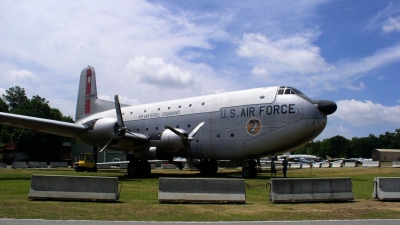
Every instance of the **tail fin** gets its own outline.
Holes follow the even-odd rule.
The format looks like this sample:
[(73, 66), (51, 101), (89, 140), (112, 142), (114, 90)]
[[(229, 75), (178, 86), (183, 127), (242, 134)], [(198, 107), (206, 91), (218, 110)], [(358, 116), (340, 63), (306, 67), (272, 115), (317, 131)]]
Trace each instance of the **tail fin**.
[(95, 71), (93, 67), (88, 66), (82, 70), (80, 77), (77, 102), (76, 113), (75, 120), (77, 121), (89, 115), (110, 109), (114, 109), (114, 103), (112, 102), (101, 100), (98, 99), (97, 92), (96, 80)]

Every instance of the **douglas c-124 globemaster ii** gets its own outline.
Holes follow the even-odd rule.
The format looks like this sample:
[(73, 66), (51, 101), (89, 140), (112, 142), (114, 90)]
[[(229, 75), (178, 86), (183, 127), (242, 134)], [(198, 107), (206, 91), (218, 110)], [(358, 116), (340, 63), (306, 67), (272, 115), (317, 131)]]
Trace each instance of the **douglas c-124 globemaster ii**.
[(117, 94), (114, 103), (98, 99), (97, 95), (95, 69), (87, 66), (81, 73), (78, 93), (75, 123), (71, 123), (5, 113), (0, 113), (0, 124), (30, 129), (52, 134), (75, 138), (86, 144), (123, 152), (127, 154), (132, 151), (133, 156), (128, 165), (128, 175), (148, 175), (151, 171), (149, 160), (168, 160), (172, 161), (174, 157), (184, 157), (188, 159), (189, 165), (193, 166), (193, 159), (200, 160), (198, 167), (202, 174), (215, 174), (218, 169), (217, 160), (237, 160), (241, 162), (245, 161), (242, 170), (243, 177), (255, 177), (257, 173), (257, 159), (267, 156), (279, 154), (293, 150), (308, 143), (323, 131), (327, 123), (327, 115), (334, 113), (338, 107), (334, 102), (326, 100), (315, 100), (311, 99), (295, 88), (282, 86), (259, 88), (148, 104), (133, 106), (120, 106)]

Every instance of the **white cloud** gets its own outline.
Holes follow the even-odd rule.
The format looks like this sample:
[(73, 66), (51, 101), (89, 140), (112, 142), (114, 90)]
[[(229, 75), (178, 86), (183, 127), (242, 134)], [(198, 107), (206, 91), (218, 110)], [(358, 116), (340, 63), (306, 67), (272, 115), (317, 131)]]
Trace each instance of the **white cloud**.
[(395, 18), (391, 17), (389, 17), (385, 23), (383, 25), (382, 29), (385, 33), (396, 32), (400, 32), (400, 17)]
[(167, 63), (161, 58), (147, 58), (143, 56), (139, 56), (132, 60), (128, 63), (127, 68), (131, 76), (137, 77), (141, 81), (154, 85), (158, 86), (177, 87), (184, 87), (192, 84), (193, 80), (191, 73), (183, 70), (177, 66), (171, 63)]
[(329, 125), (330, 123), (328, 119), (328, 125), (325, 129), (315, 140), (321, 140), (333, 137), (334, 136), (339, 135), (344, 137), (348, 139), (350, 139), (355, 136), (356, 136), (351, 128), (346, 127), (342, 125)]
[(271, 75), (269, 73), (264, 67), (260, 66), (257, 66), (253, 68), (252, 73), (253, 75), (266, 77), (267, 78), (271, 78)]
[(399, 31), (399, 17), (395, 17), (400, 13), (400, 6), (399, 2), (393, 1), (388, 4), (385, 8), (377, 12), (366, 25), (364, 29), (368, 31), (379, 30), (381, 29), (384, 33), (389, 33), (395, 31)]
[(388, 124), (395, 123), (400, 124), (400, 105), (394, 106), (385, 106), (381, 104), (366, 100), (365, 102), (353, 100), (341, 100), (337, 102), (338, 109), (332, 116), (340, 119), (354, 126), (364, 126), (374, 124)]
[(19, 80), (28, 80), (37, 81), (37, 76), (34, 75), (31, 71), (25, 70), (20, 70), (16, 71), (10, 71), (8, 72), (9, 76), (9, 78)]
[(311, 73), (316, 73), (328, 70), (332, 69), (331, 68), (320, 55), (320, 51), (319, 47), (312, 45), (307, 37), (298, 35), (287, 38), (284, 38), (276, 40), (272, 40), (261, 34), (257, 33), (257, 34), (252, 33), (250, 34), (244, 34), (241, 42), (237, 50), (237, 54), (240, 56), (250, 58), (257, 58), (264, 63), (264, 67), (271, 71), (279, 73), (289, 72), (302, 74)]
[(350, 84), (345, 85), (345, 87), (351, 90), (358, 91), (356, 90), (361, 90), (365, 88), (365, 84), (363, 82), (359, 82), (358, 86), (357, 86)]
[[(122, 95), (118, 95), (119, 102), (122, 104), (131, 105), (138, 105), (142, 103), (139, 100), (135, 99), (133, 99), (129, 97)], [(105, 95), (101, 94), (98, 94), (98, 98), (102, 100), (113, 102), (115, 101), (114, 98), (114, 96)]]
[[(359, 80), (373, 70), (386, 66), (392, 63), (400, 61), (400, 44), (384, 49), (382, 49), (369, 56), (368, 56), (354, 60), (344, 59), (337, 63), (332, 70), (315, 75), (308, 76), (301, 79), (305, 80), (313, 86), (316, 87), (321, 87), (321, 85), (329, 90), (333, 90), (338, 89), (343, 87), (352, 90), (360, 90), (364, 88), (365, 84)], [(383, 75), (379, 75), (377, 78), (378, 80)]]

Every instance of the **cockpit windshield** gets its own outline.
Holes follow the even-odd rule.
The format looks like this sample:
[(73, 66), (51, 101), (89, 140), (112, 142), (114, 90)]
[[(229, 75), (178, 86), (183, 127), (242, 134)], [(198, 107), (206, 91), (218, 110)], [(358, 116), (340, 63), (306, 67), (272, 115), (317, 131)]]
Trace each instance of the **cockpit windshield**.
[(278, 89), (278, 95), (294, 94), (299, 95), (299, 94), (303, 94), (302, 92), (295, 88), (282, 86)]

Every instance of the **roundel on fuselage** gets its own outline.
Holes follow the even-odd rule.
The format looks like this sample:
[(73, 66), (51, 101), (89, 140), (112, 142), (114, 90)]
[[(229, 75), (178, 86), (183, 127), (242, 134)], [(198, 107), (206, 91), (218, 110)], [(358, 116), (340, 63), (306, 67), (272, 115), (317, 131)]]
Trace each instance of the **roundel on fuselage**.
[(259, 119), (255, 118), (252, 118), (248, 120), (246, 125), (246, 129), (249, 134), (253, 136), (259, 134), (261, 130), (262, 126), (261, 121)]

